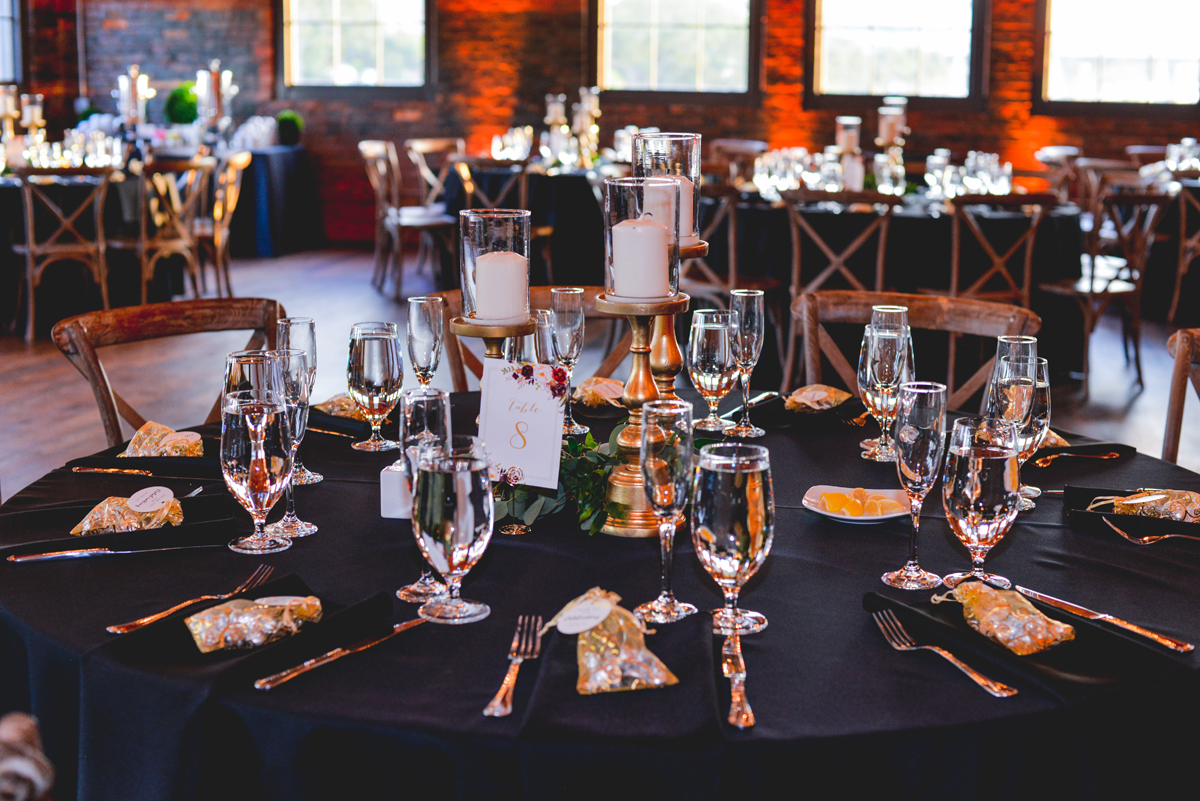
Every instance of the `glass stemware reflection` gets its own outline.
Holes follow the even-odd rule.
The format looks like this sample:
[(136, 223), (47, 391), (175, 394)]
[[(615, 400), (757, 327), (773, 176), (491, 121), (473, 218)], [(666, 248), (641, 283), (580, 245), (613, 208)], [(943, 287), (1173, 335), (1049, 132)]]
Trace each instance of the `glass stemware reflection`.
[(743, 399), (743, 410), (741, 420), (734, 426), (726, 430), (728, 437), (755, 438), (766, 435), (764, 430), (751, 424), (749, 403), (751, 374), (758, 360), (762, 347), (765, 329), (764, 318), (764, 292), (760, 290), (736, 289), (731, 291), (731, 310), (737, 314), (737, 335), (734, 339), (735, 354), (740, 376)]
[(943, 476), (943, 507), (952, 531), (968, 550), (972, 561), (972, 571), (947, 575), (943, 580), (944, 585), (952, 589), (968, 578), (977, 579), (1006, 590), (1012, 585), (1008, 578), (984, 572), (983, 565), (987, 554), (1008, 532), (1018, 512), (1019, 468), (1017, 462), (1017, 433), (1014, 423), (998, 418), (963, 418), (955, 421), (949, 441)]
[(223, 478), (231, 493), (250, 514), (254, 522), (254, 535), (231, 542), (228, 547), (235, 552), (249, 554), (275, 553), (291, 548), (291, 539), (270, 536), (264, 530), (266, 516), (291, 482), (292, 464), (291, 430), (286, 407), (279, 395), (271, 391), (244, 390), (226, 393), (222, 400), (222, 428), (220, 458)]
[[(317, 351), (315, 333), (315, 321), (308, 317), (287, 317), (277, 320), (277, 334), (276, 347), (282, 349), (296, 348), (305, 351), (307, 359), (308, 376), (307, 381), (310, 400), (317, 367)], [(294, 460), (292, 486), (314, 484), (322, 481), (324, 476), (306, 468), (302, 463), (301, 452), (297, 449)]]
[(902, 384), (899, 389), (895, 444), (897, 470), (901, 484), (909, 498), (912, 522), (908, 560), (901, 569), (884, 574), (881, 578), (885, 584), (905, 590), (933, 589), (941, 584), (941, 577), (920, 568), (917, 555), (920, 513), (923, 501), (937, 479), (945, 447), (946, 385), (932, 382), (912, 382)]
[(491, 613), (488, 604), (461, 599), (461, 581), (482, 556), (492, 536), (494, 520), (494, 504), (487, 456), (480, 440), (472, 437), (453, 437), (449, 448), (426, 443), (420, 447), (417, 476), (413, 491), (413, 533), (424, 558), (446, 581), (447, 594), (429, 600), (417, 611), (421, 617), (432, 622), (455, 625), (483, 620)]
[[(411, 496), (414, 490), (419, 458), (422, 448), (444, 448), (451, 435), (450, 400), (448, 391), (430, 388), (405, 389), (401, 397), (401, 455), (395, 464), (402, 468), (404, 478)], [(437, 580), (429, 569), (424, 569), (418, 580), (397, 590), (396, 595), (399, 599), (412, 603), (423, 603), (434, 597), (444, 595), (447, 591), (446, 586)]]
[(761, 446), (730, 442), (709, 444), (701, 449), (693, 486), (692, 537), (699, 560), (723, 591), (726, 606), (713, 612), (713, 632), (724, 635), (757, 633), (767, 627), (767, 619), (762, 614), (738, 608), (740, 589), (745, 582), (756, 573), (770, 552), (773, 539), (774, 501), (768, 450)]
[(589, 427), (576, 422), (573, 416), (571, 398), (572, 374), (583, 347), (585, 318), (584, 311), (584, 289), (577, 287), (556, 287), (551, 289), (551, 301), (553, 317), (552, 342), (555, 358), (567, 371), (568, 392), (563, 427), (564, 435), (583, 435), (589, 432)]
[(869, 325), (865, 327), (857, 376), (860, 396), (868, 411), (880, 426), (881, 433), (875, 448), (864, 451), (861, 458), (881, 462), (890, 462), (896, 459), (891, 440), (891, 428), (896, 416), (897, 388), (903, 379), (910, 350), (910, 338), (907, 326), (886, 324), (881, 326)]
[(352, 325), (347, 371), (348, 392), (351, 398), (373, 427), (369, 440), (351, 444), (354, 449), (366, 451), (384, 451), (399, 447), (397, 442), (384, 439), (380, 432), (382, 423), (398, 402), (403, 384), (403, 365), (398, 342), (397, 325), (390, 322), (369, 322)]
[(653, 601), (638, 606), (633, 612), (643, 621), (655, 623), (671, 623), (697, 612), (696, 606), (678, 601), (672, 592), (670, 577), (673, 545), (677, 526), (689, 499), (693, 477), (692, 458), (692, 405), (685, 401), (657, 400), (645, 403), (642, 408), (640, 458), (645, 492), (658, 524), (662, 563), (662, 582), (660, 595)]
[(282, 519), (268, 526), (266, 530), (269, 535), (291, 538), (307, 537), (319, 531), (317, 526), (299, 519), (296, 514), (294, 497), (295, 459), (306, 431), (309, 408), (309, 375), (306, 352), (299, 349), (277, 349), (269, 352), (277, 358), (280, 366), (283, 390), (281, 395), (286, 407), (292, 434), (293, 478), (285, 491), (286, 513)]
[(553, 345), (553, 314), (547, 309), (531, 309), (530, 314), (536, 324), (534, 333), (521, 337), (511, 337), (504, 340), (504, 359), (511, 361), (555, 365)]
[(408, 298), (408, 310), (406, 326), (407, 336), (407, 346), (411, 367), (421, 387), (428, 387), (437, 369), (443, 344), (443, 303), (441, 297), (429, 296)]
[(721, 401), (733, 388), (740, 374), (735, 341), (738, 329), (738, 315), (731, 311), (698, 310), (693, 315), (688, 345), (687, 364), (690, 380), (709, 406), (709, 416), (695, 424), (695, 429), (704, 431), (723, 432), (732, 427), (732, 423), (720, 419), (716, 413)]

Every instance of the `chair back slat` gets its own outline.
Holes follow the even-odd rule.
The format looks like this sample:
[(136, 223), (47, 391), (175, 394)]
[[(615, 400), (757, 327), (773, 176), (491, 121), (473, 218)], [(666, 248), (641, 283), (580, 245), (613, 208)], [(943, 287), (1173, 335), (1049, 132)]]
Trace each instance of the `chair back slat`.
[[(430, 206), (443, 200), (446, 180), (456, 160), (465, 156), (466, 151), (465, 140), (461, 138), (417, 138), (405, 140), (404, 147), (411, 162), (417, 167), (422, 180), (418, 183), (420, 204), (424, 206)], [(430, 156), (441, 157), (436, 173), (428, 161)]]
[[(963, 195), (952, 200), (952, 252), (949, 296), (954, 297), (985, 297), (989, 299), (1016, 302), (1027, 309), (1031, 303), (1033, 252), (1037, 234), (1046, 216), (1057, 204), (1057, 198), (1050, 194), (1011, 194), (1007, 195)], [(1027, 228), (1002, 254), (997, 252), (994, 242), (986, 234), (978, 219), (976, 209), (983, 206), (1002, 209), (1026, 211)], [(961, 274), (963, 239), (961, 230), (964, 226), (992, 264), (966, 288), (961, 286)], [(1014, 271), (1009, 265), (1019, 251), (1023, 251), (1020, 271)], [(986, 289), (997, 279), (1005, 286), (999, 291)]]

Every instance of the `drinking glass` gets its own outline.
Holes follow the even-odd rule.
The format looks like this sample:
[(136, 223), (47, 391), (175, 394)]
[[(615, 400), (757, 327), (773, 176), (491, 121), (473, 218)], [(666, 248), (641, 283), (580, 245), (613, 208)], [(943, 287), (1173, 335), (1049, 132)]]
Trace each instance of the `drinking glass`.
[(568, 378), (568, 388), (563, 429), (565, 435), (583, 435), (589, 432), (589, 427), (578, 423), (573, 418), (571, 399), (571, 384), (573, 369), (579, 358), (582, 348), (584, 336), (584, 289), (576, 287), (556, 287), (551, 289), (551, 297), (553, 317), (552, 342), (555, 359), (566, 369)]
[(449, 448), (428, 444), (421, 446), (418, 458), (418, 471), (413, 490), (413, 532), (423, 556), (444, 578), (448, 591), (446, 595), (429, 599), (418, 611), (419, 616), (432, 622), (455, 625), (484, 620), (490, 613), (490, 607), (483, 603), (468, 601), (460, 598), (460, 586), (463, 578), (482, 556), (492, 536), (494, 517), (493, 498), (487, 456), (479, 439), (472, 437), (454, 437)]
[(365, 451), (384, 451), (399, 447), (397, 442), (384, 439), (380, 433), (381, 424), (398, 402), (402, 390), (403, 366), (398, 343), (397, 325), (390, 322), (369, 322), (352, 325), (347, 372), (349, 395), (372, 425), (372, 433), (368, 440), (351, 444), (353, 448)]
[(407, 333), (407, 347), (413, 371), (421, 387), (428, 387), (437, 369), (443, 342), (443, 310), (441, 298), (430, 296), (408, 298)]
[(695, 424), (695, 429), (704, 431), (723, 432), (734, 425), (717, 417), (717, 409), (721, 401), (733, 388), (740, 373), (736, 356), (736, 342), (738, 327), (738, 315), (731, 311), (698, 310), (693, 316), (688, 346), (688, 370), (692, 383), (709, 405), (710, 412), (707, 418)]
[[(306, 430), (309, 407), (309, 373), (307, 365), (307, 355), (303, 349), (277, 349), (267, 352), (275, 355), (279, 362), (283, 389), (280, 395), (285, 404), (292, 434), (293, 472), (295, 469), (295, 458)], [(307, 537), (317, 532), (318, 526), (299, 519), (295, 512), (293, 478), (285, 490), (286, 512), (284, 518), (266, 527), (267, 533), (273, 536), (292, 538)]]
[(891, 427), (896, 415), (896, 391), (904, 377), (903, 373), (910, 349), (907, 326), (887, 324), (877, 326), (869, 325), (865, 327), (857, 376), (860, 395), (867, 409), (881, 427), (881, 434), (876, 448), (864, 451), (861, 458), (881, 462), (895, 461), (895, 453), (891, 439)]
[[(421, 448), (427, 446), (444, 448), (451, 436), (450, 399), (448, 391), (423, 387), (402, 392), (401, 403), (401, 456), (395, 463), (403, 468), (403, 475), (411, 496), (414, 488)], [(434, 597), (444, 595), (447, 591), (446, 586), (437, 580), (430, 570), (423, 570), (418, 580), (397, 590), (395, 595), (402, 600), (413, 603), (423, 603)]]
[(740, 375), (743, 398), (743, 411), (741, 421), (725, 432), (729, 437), (756, 438), (765, 435), (765, 431), (751, 423), (749, 404), (751, 374), (760, 355), (764, 334), (764, 294), (762, 290), (734, 289), (731, 293), (731, 310), (737, 314), (737, 334), (734, 338), (735, 356)]
[(932, 382), (911, 382), (900, 385), (898, 395), (895, 450), (899, 479), (909, 498), (912, 523), (908, 561), (903, 568), (883, 574), (882, 579), (885, 584), (905, 590), (933, 589), (941, 584), (941, 577), (920, 568), (917, 556), (920, 511), (924, 500), (937, 479), (945, 447), (946, 385)]
[(238, 502), (251, 514), (254, 522), (254, 535), (230, 543), (228, 547), (235, 552), (249, 554), (275, 553), (291, 548), (291, 539), (269, 536), (264, 529), (265, 518), (291, 481), (292, 461), (291, 430), (285, 405), (278, 393), (262, 390), (242, 390), (224, 394), (222, 401), (221, 467), (225, 483)]
[(693, 477), (692, 460), (692, 407), (690, 403), (672, 400), (655, 400), (643, 404), (640, 455), (646, 496), (657, 519), (662, 559), (662, 587), (660, 595), (653, 601), (638, 606), (634, 612), (642, 621), (657, 623), (672, 623), (697, 612), (697, 607), (676, 600), (671, 589), (670, 576), (673, 544), (677, 525), (688, 502)]
[(972, 562), (972, 571), (947, 575), (943, 580), (944, 585), (952, 589), (969, 577), (978, 579), (1006, 590), (1012, 585), (1008, 579), (984, 572), (983, 565), (987, 552), (1004, 537), (1015, 519), (1018, 509), (1019, 468), (1017, 461), (1017, 430), (1013, 423), (997, 418), (963, 418), (955, 421), (948, 446), (943, 479), (943, 505), (947, 519), (955, 535), (968, 549)]
[(282, 375), (278, 359), (272, 352), (264, 350), (248, 350), (229, 353), (226, 358), (223, 395), (235, 392), (251, 390), (282, 394)]
[(537, 326), (534, 333), (521, 337), (510, 337), (504, 341), (504, 359), (511, 361), (555, 365), (553, 345), (553, 314), (547, 309), (531, 309), (530, 313)]
[(738, 608), (738, 598), (741, 586), (757, 571), (769, 553), (773, 538), (774, 501), (768, 451), (765, 447), (743, 443), (723, 442), (702, 447), (693, 486), (692, 537), (700, 563), (721, 588), (725, 597), (725, 607), (714, 612), (714, 633), (725, 635), (757, 633), (767, 627), (767, 619), (762, 614)]
[[(1049, 377), (1047, 360), (1043, 358), (1015, 359), (1005, 360), (1019, 363), (1018, 371), (1025, 375), (1027, 366), (1033, 368), (1033, 378), (1029, 401), (1029, 412), (1018, 431), (1018, 462), (1022, 467), (1041, 446), (1049, 431), (1051, 406)], [(1031, 499), (1042, 495), (1039, 488), (1022, 484), (1020, 488), (1021, 499), (1019, 509), (1024, 511), (1033, 510), (1037, 506)]]
[(992, 417), (997, 415), (993, 393), (993, 389), (1005, 358), (1037, 358), (1037, 339), (1031, 336), (1009, 335), (1002, 335), (997, 338), (997, 350), (986, 396), (985, 411), (987, 416)]
[[(296, 348), (304, 350), (307, 357), (308, 378), (307, 380), (310, 399), (317, 366), (317, 352), (315, 334), (315, 321), (308, 317), (287, 317), (277, 320), (277, 347), (281, 349)], [(323, 476), (306, 468), (301, 462), (301, 454), (299, 449), (295, 452), (292, 486), (318, 483), (323, 480)]]

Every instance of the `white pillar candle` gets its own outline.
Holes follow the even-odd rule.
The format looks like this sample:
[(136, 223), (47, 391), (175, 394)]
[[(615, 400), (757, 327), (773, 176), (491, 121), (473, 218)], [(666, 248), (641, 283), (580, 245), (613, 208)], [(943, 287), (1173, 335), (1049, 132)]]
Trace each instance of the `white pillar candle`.
[(475, 319), (482, 321), (495, 321), (500, 324), (521, 322), (528, 317), (528, 259), (512, 251), (492, 251), (475, 258)]
[(664, 298), (670, 295), (668, 256), (670, 241), (670, 233), (665, 225), (654, 218), (627, 219), (611, 229), (614, 285), (614, 295), (625, 298)]
[(22, 127), (30, 127), (31, 125), (38, 124), (42, 121), (42, 110), (41, 106), (35, 105), (28, 105), (24, 107), (21, 123)]
[[(694, 235), (693, 211), (694, 207), (694, 188), (691, 180), (683, 176), (672, 175), (658, 176), (674, 180), (679, 186), (679, 222), (680, 244), (684, 246), (693, 245), (699, 243), (699, 237)], [(674, 190), (667, 186), (646, 186), (644, 197), (644, 211), (652, 214), (654, 219), (667, 227), (669, 232), (673, 224), (672, 206), (675, 194)]]

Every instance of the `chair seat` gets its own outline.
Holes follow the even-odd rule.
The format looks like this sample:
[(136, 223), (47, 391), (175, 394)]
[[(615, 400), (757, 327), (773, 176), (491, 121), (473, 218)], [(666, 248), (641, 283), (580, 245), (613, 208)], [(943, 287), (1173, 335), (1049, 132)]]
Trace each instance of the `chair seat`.
[(387, 225), (409, 228), (430, 228), (456, 225), (456, 219), (444, 214), (431, 212), (428, 207), (420, 206), (407, 206), (388, 210)]
[(1085, 296), (1089, 294), (1126, 294), (1135, 292), (1137, 288), (1135, 284), (1119, 279), (1107, 282), (1099, 281), (1094, 289), (1091, 280), (1086, 277), (1076, 279), (1067, 279), (1057, 282), (1039, 284), (1039, 289), (1046, 293), (1063, 296)]
[[(59, 256), (73, 254), (88, 256), (98, 254), (98, 248), (95, 244), (73, 243), (64, 243), (62, 244), (40, 245), (35, 247), (35, 254), (39, 256), (50, 255)], [(26, 244), (12, 244), (11, 248), (15, 253), (24, 254), (29, 253), (29, 248)]]

